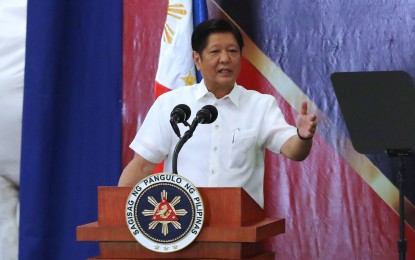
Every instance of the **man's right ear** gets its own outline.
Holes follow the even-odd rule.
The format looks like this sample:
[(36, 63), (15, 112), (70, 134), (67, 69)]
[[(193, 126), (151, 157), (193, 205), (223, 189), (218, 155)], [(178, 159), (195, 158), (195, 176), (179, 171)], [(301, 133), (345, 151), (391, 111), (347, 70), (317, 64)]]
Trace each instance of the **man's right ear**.
[(195, 65), (198, 70), (200, 70), (201, 57), (200, 56), (198, 52), (194, 51), (192, 53), (192, 57), (194, 61)]

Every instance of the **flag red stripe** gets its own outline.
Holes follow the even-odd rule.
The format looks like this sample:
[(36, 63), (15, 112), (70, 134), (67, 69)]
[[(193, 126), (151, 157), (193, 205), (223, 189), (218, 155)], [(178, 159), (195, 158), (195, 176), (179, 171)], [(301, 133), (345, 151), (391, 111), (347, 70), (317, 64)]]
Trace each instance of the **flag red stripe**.
[(155, 100), (156, 99), (161, 95), (165, 93), (170, 91), (171, 89), (168, 88), (164, 86), (158, 82), (156, 80), (155, 84), (154, 93)]

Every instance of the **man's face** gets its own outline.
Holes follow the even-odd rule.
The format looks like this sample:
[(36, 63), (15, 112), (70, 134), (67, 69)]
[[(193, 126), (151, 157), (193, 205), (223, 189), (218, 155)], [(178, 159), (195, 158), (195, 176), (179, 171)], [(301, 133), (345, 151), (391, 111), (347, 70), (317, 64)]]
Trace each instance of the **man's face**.
[(224, 32), (226, 33), (213, 33), (208, 38), (206, 47), (203, 50), (201, 56), (196, 52), (193, 53), (194, 60), (197, 68), (201, 73), (204, 79), (206, 85), (209, 91), (213, 91), (219, 89), (226, 90), (224, 89), (232, 90), (233, 87), (241, 68), (241, 51), (237, 42), (232, 33)]

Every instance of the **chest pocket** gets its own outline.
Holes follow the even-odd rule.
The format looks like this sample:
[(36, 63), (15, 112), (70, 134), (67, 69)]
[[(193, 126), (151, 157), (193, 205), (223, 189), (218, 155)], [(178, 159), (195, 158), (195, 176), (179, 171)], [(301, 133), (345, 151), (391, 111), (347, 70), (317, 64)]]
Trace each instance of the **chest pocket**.
[(248, 165), (255, 160), (256, 139), (257, 139), (256, 133), (256, 129), (239, 130), (239, 129), (234, 132), (231, 145), (229, 163), (231, 168), (238, 168)]

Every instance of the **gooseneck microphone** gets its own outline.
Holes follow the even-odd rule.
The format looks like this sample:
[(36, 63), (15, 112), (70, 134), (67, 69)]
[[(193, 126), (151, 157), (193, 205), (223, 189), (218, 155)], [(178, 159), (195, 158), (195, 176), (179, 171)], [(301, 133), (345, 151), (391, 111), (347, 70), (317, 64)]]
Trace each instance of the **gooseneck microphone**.
[(184, 144), (185, 143), (191, 138), (198, 124), (209, 124), (213, 122), (217, 119), (218, 113), (217, 109), (213, 106), (211, 105), (207, 105), (203, 107), (197, 112), (197, 114), (189, 128), (182, 137), (177, 144), (173, 153), (172, 162), (172, 167), (173, 173), (177, 174), (177, 158), (180, 151)]
[(190, 109), (187, 105), (183, 104), (179, 104), (173, 109), (170, 115), (170, 123), (174, 131), (179, 138), (181, 138), (180, 130), (179, 129), (177, 125), (177, 124), (182, 123), (186, 125), (186, 126), (190, 126), (187, 121), (189, 118), (191, 114), (191, 110)]
[(202, 124), (209, 124), (213, 122), (217, 119), (218, 113), (217, 109), (213, 106), (211, 105), (207, 105), (203, 107), (202, 108), (202, 109), (197, 112), (195, 120)]
[(176, 122), (177, 123), (182, 123), (186, 122), (189, 118), (191, 114), (191, 110), (188, 105), (182, 104), (178, 104), (180, 105), (175, 106), (170, 115), (170, 120), (172, 120)]
[(218, 115), (218, 111), (217, 110), (214, 106), (210, 105), (205, 105), (207, 106), (202, 107), (197, 113), (188, 131), (186, 131), (185, 135), (191, 135), (187, 138), (189, 139), (192, 135), (195, 130), (195, 129), (199, 123), (202, 124), (209, 124), (215, 121)]

